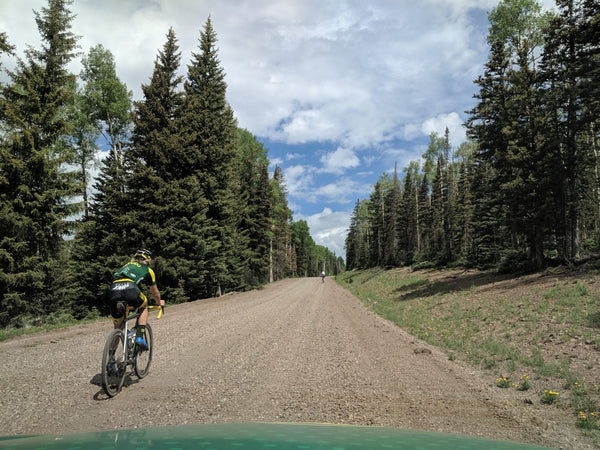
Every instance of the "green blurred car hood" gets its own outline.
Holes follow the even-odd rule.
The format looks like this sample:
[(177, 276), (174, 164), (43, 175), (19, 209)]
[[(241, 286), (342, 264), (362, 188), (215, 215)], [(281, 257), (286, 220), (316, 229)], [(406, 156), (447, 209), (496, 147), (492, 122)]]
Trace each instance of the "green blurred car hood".
[(525, 444), (442, 433), (364, 426), (274, 423), (249, 423), (245, 424), (204, 424), (117, 430), (64, 435), (60, 434), (35, 436), (0, 437), (0, 448), (13, 449), (143, 449), (185, 449), (189, 448), (208, 449), (270, 450), (283, 449), (305, 450), (314, 449), (356, 450), (371, 449), (527, 449), (544, 448)]

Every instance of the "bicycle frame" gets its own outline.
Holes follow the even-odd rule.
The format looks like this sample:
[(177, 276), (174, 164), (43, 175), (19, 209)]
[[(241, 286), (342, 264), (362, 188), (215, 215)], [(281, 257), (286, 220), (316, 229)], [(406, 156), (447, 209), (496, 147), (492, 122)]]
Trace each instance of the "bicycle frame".
[[(136, 327), (140, 314), (135, 307), (126, 306), (125, 317), (121, 326), (113, 330), (107, 339), (103, 353), (102, 366), (102, 374), (103, 386), (107, 394), (111, 397), (115, 396), (121, 390), (126, 374), (128, 366), (133, 366), (135, 374), (141, 379), (147, 375), (151, 363), (153, 346), (152, 331), (149, 323), (146, 323), (144, 337), (148, 344), (148, 348), (140, 349), (135, 342), (136, 333), (128, 333), (131, 329), (129, 321), (136, 319)], [(164, 307), (160, 306), (148, 306), (147, 309), (160, 309), (157, 319), (161, 317), (164, 311)], [(122, 349), (117, 350), (122, 342)], [(112, 366), (110, 366), (110, 361), (113, 361)], [(119, 354), (115, 354), (118, 350)], [(137, 312), (130, 314), (133, 311)]]
[[(136, 319), (136, 328), (138, 325), (137, 320), (141, 314), (138, 311), (133, 314), (129, 313), (136, 310), (138, 308), (127, 305), (124, 318), (122, 327), (124, 343), (123, 348), (123, 361), (127, 361), (127, 365), (131, 363), (131, 359), (135, 356), (135, 345), (130, 347), (129, 324), (130, 320)], [(149, 310), (156, 309), (160, 309), (160, 310), (157, 316), (157, 319), (161, 317), (165, 307), (152, 305), (153, 306), (148, 305), (147, 308)], [(130, 350), (134, 350), (130, 353)], [(132, 337), (135, 339), (135, 336)]]

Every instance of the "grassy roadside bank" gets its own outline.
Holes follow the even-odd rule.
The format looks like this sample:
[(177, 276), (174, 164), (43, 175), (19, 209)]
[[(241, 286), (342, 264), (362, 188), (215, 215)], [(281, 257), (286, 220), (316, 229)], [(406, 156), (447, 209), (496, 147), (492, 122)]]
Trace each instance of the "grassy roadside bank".
[(596, 273), (575, 273), (560, 269), (518, 277), (470, 270), (431, 270), (413, 271), (409, 268), (397, 268), (389, 270), (377, 269), (347, 272), (336, 277), (337, 282), (355, 294), (370, 309), (419, 338), (444, 350), (450, 360), (461, 360), (488, 371), (491, 380), (498, 388), (525, 391), (537, 401), (572, 411), (573, 419), (584, 432), (592, 434), (596, 443), (600, 443), (600, 325), (600, 276)]
[(109, 319), (101, 317), (97, 311), (93, 311), (86, 318), (78, 320), (74, 318), (71, 314), (63, 313), (52, 314), (42, 319), (27, 318), (27, 320), (23, 320), (22, 326), (18, 328), (10, 328), (0, 329), (0, 342), (19, 336), (33, 334), (65, 328), (76, 325), (80, 325)]

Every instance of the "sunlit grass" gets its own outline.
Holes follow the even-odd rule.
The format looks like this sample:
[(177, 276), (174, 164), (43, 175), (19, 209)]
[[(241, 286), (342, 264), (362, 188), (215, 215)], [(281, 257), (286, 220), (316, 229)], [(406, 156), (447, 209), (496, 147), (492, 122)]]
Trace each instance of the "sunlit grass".
[[(591, 289), (587, 281), (580, 279), (551, 279), (544, 289), (530, 279), (523, 281), (532, 285), (530, 289), (522, 288), (513, 292), (509, 289), (482, 294), (474, 283), (459, 289), (456, 284), (429, 280), (435, 272), (429, 270), (415, 271), (396, 269), (386, 271), (381, 269), (347, 273), (337, 277), (340, 284), (348, 288), (371, 309), (421, 339), (446, 351), (451, 361), (462, 359), (492, 372), (499, 387), (513, 386), (519, 392), (532, 390), (535, 382), (542, 402), (551, 405), (559, 403), (572, 406), (575, 416), (581, 411), (585, 416), (585, 422), (580, 415), (578, 424), (582, 429), (594, 431), (600, 403), (600, 392), (598, 388), (588, 389), (580, 372), (586, 365), (579, 360), (579, 368), (573, 368), (573, 358), (567, 354), (553, 352), (553, 345), (588, 346), (592, 352), (600, 350), (600, 317), (598, 288)], [(555, 380), (558, 386), (563, 379), (564, 395), (544, 384), (544, 380)], [(587, 365), (587, 371), (595, 367), (591, 360)], [(551, 350), (545, 354), (541, 349), (544, 345)], [(517, 381), (511, 383), (509, 373)], [(534, 375), (520, 375), (526, 371)], [(596, 438), (600, 440), (600, 430)]]

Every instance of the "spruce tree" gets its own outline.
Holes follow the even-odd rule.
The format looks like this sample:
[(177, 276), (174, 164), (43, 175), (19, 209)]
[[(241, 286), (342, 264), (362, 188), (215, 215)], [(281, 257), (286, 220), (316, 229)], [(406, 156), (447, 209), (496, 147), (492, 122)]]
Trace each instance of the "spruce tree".
[(314, 241), (310, 235), (308, 224), (303, 220), (291, 223), (292, 239), (296, 253), (296, 265), (297, 275), (303, 277), (307, 277), (311, 272), (314, 273), (314, 269), (312, 267), (312, 258), (315, 245)]
[(505, 219), (512, 235), (513, 250), (524, 248), (527, 252), (529, 261), (533, 267), (540, 269), (544, 263), (544, 238), (552, 216), (546, 208), (553, 208), (551, 192), (554, 183), (544, 175), (550, 165), (540, 143), (541, 119), (535, 68), (529, 65), (527, 46), (523, 46), (518, 52), (518, 62), (508, 73), (509, 84), (507, 106), (509, 120), (504, 125), (503, 132), (508, 141), (504, 156), (506, 181), (501, 185), (503, 199), (509, 212)]
[[(25, 313), (33, 314), (48, 313), (61, 306), (51, 294), (59, 277), (57, 260), (64, 234), (68, 231), (66, 219), (77, 210), (71, 199), (76, 193), (75, 173), (64, 171), (63, 164), (70, 160), (70, 155), (64, 143), (66, 137), (71, 131), (66, 112), (67, 107), (73, 100), (74, 75), (69, 72), (67, 66), (75, 55), (77, 39), (70, 30), (73, 17), (69, 9), (72, 2), (67, 0), (49, 0), (48, 5), (34, 15), (42, 43), (41, 49), (27, 48), (24, 60), (18, 59), (16, 70), (9, 72), (10, 81), (3, 86), (0, 106), (2, 125), (6, 131), (0, 144), (0, 169), (2, 173), (0, 185), (0, 228), (3, 238), (0, 245), (0, 324), (5, 325)], [(2, 47), (5, 52), (9, 47), (5, 38)]]
[(468, 161), (462, 160), (460, 165), (457, 192), (456, 215), (457, 220), (454, 240), (457, 246), (457, 257), (466, 265), (472, 256), (473, 242), (473, 204), (472, 185), (471, 180), (473, 167)]
[(376, 183), (370, 197), (368, 204), (368, 218), (370, 242), (368, 263), (369, 267), (378, 267), (383, 265), (385, 232), (384, 227), (385, 205), (384, 201), (385, 193), (385, 183), (381, 178)]
[(423, 168), (423, 174), (418, 192), (417, 209), (417, 226), (418, 230), (417, 243), (417, 259), (427, 259), (431, 248), (431, 222), (432, 218), (431, 197), (430, 193), (431, 187), (427, 173), (428, 174), (430, 171), (431, 162), (426, 159)]
[(401, 259), (405, 265), (410, 265), (414, 261), (415, 255), (418, 249), (418, 184), (418, 163), (416, 162), (410, 164), (406, 171), (402, 193), (402, 199), (401, 214), (402, 226), (399, 231), (400, 241), (402, 243), (403, 253)]
[(142, 230), (139, 245), (152, 249), (155, 254), (154, 263), (156, 271), (160, 276), (161, 293), (170, 302), (179, 303), (205, 296), (203, 289), (206, 273), (203, 263), (207, 247), (204, 242), (206, 221), (205, 217), (206, 201), (195, 174), (187, 169), (185, 159), (186, 151), (181, 135), (181, 120), (184, 97), (181, 87), (183, 79), (178, 73), (181, 56), (174, 31), (170, 29), (167, 34), (165, 43), (155, 61), (150, 83), (142, 86), (143, 99), (135, 103), (131, 149), (125, 155), (131, 168), (131, 174), (127, 180), (129, 194), (138, 200), (130, 214)]
[(237, 269), (240, 277), (243, 281), (245, 288), (251, 288), (268, 282), (269, 267), (270, 263), (269, 246), (271, 235), (271, 223), (273, 199), (268, 172), (268, 165), (267, 152), (263, 145), (247, 130), (237, 129), (238, 143), (238, 167), (237, 171), (239, 175), (241, 208), (238, 212), (239, 219), (238, 246), (241, 250), (241, 260)]
[(271, 259), (271, 271), (270, 282), (289, 277), (292, 272), (292, 258), (291, 231), (290, 227), (292, 219), (292, 211), (289, 209), (287, 199), (287, 191), (284, 178), (283, 173), (280, 167), (276, 166), (271, 183), (273, 201), (272, 226), (271, 224), (272, 236), (270, 247)]
[(507, 215), (501, 195), (501, 185), (511, 180), (511, 172), (506, 160), (508, 141), (503, 129), (508, 122), (508, 83), (507, 76), (509, 64), (508, 54), (502, 41), (497, 41), (492, 44), (489, 60), (485, 65), (484, 74), (475, 81), (480, 90), (474, 97), (479, 101), (474, 109), (469, 112), (470, 116), (466, 123), (468, 136), (477, 143), (478, 147), (474, 156), (476, 167), (472, 188), (475, 200), (474, 229), (474, 242), (478, 249), (475, 263), (480, 266), (489, 266), (498, 262), (500, 248), (507, 245), (505, 220)]
[(399, 238), (399, 218), (401, 198), (401, 192), (397, 172), (397, 168), (395, 168), (391, 187), (384, 199), (385, 211), (384, 219), (385, 241), (383, 262), (389, 266), (395, 266), (399, 265), (399, 256), (398, 252)]
[(360, 200), (357, 200), (351, 216), (348, 232), (345, 240), (346, 258), (346, 267), (350, 270), (362, 268), (361, 263), (361, 255), (364, 245), (363, 236), (360, 229), (360, 210), (361, 204)]
[(237, 217), (239, 193), (235, 170), (236, 146), (236, 122), (231, 108), (226, 99), (226, 91), (225, 74), (218, 58), (218, 50), (216, 46), (216, 35), (209, 16), (200, 37), (199, 53), (193, 53), (193, 59), (188, 68), (187, 78), (184, 84), (185, 94), (180, 130), (185, 137), (184, 144), (186, 151), (191, 154), (190, 168), (199, 181), (202, 196), (208, 201), (206, 215), (208, 222), (207, 237), (211, 251), (205, 255), (203, 263), (207, 271), (203, 296), (214, 296), (233, 289), (238, 289), (242, 282), (236, 269), (240, 263), (240, 248), (236, 246), (238, 228)]
[(545, 153), (553, 156), (554, 163), (551, 168), (557, 187), (555, 198), (560, 202), (556, 209), (561, 212), (555, 215), (556, 220), (560, 220), (556, 228), (559, 254), (562, 260), (573, 261), (579, 259), (582, 241), (592, 237), (600, 222), (598, 183), (598, 141), (597, 137), (598, 123), (598, 56), (599, 52), (597, 19), (600, 8), (592, 2), (576, 2), (572, 0), (562, 0), (557, 2), (560, 12), (549, 26), (541, 67), (544, 84), (544, 103), (546, 115)]

